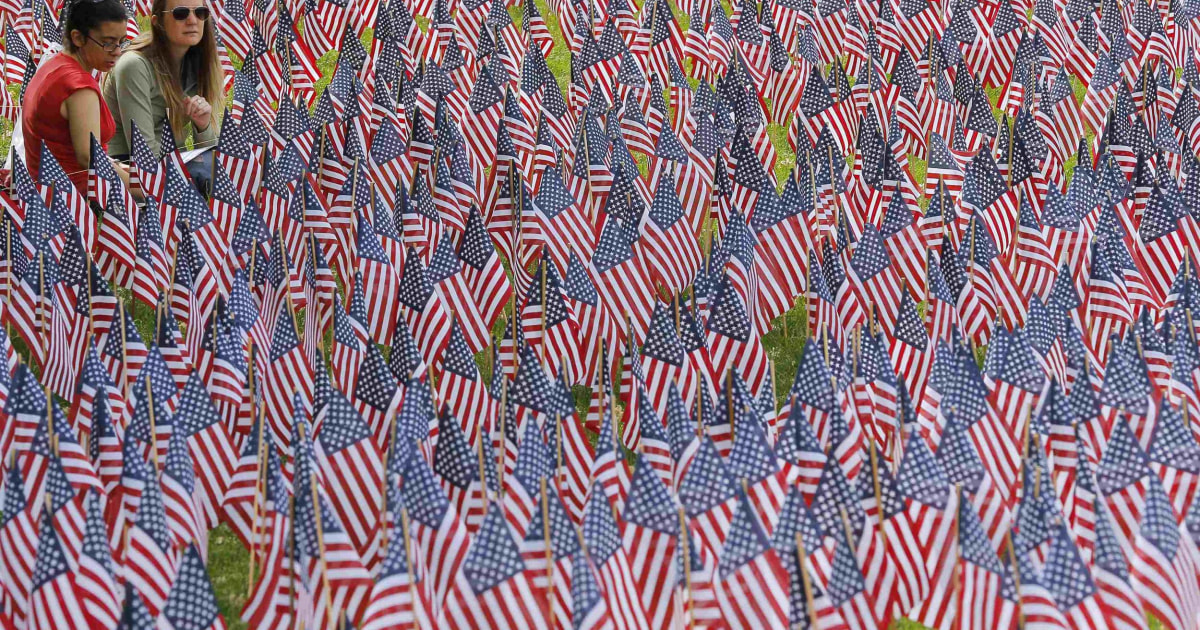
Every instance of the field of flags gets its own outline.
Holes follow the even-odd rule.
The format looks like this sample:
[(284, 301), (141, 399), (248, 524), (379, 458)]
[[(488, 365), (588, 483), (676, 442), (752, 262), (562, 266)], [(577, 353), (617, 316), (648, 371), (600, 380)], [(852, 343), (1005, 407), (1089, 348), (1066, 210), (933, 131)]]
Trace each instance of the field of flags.
[[(883, 630), (902, 617), (937, 630), (1114, 630), (1200, 627), (1200, 313), (1200, 3), (1196, 0), (819, 0), (645, 0), (513, 0), (211, 0), (230, 94), (205, 194), (193, 184), (169, 126), (156, 156), (135, 127), (128, 189), (94, 140), (86, 191), (43, 149), (36, 179), (17, 153), (0, 202), (0, 630), (225, 629), (209, 567), (209, 535), (224, 524), (250, 558), (240, 621), (255, 629), (746, 629)], [(5, 82), (22, 86), (61, 44), (60, 0), (0, 0)], [(778, 382), (763, 335), (806, 337), (792, 383)], [(21, 102), (0, 89), (0, 110), (15, 120)], [(322, 79), (316, 60), (337, 49), (333, 74)], [(570, 76), (555, 76), (547, 59), (566, 59)], [(129, 0), (131, 15), (146, 16), (150, 2)], [(786, 157), (767, 128), (785, 129)]]

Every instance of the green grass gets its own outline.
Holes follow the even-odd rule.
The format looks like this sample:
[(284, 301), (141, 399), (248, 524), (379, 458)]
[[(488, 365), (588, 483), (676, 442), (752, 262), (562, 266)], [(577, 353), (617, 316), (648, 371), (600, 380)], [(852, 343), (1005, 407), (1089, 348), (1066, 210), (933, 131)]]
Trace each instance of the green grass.
[(209, 548), (209, 572), (218, 601), (220, 611), (230, 629), (242, 630), (248, 625), (239, 618), (248, 594), (248, 584), (249, 554), (240, 541), (229, 529), (227, 525), (221, 525), (210, 533)]

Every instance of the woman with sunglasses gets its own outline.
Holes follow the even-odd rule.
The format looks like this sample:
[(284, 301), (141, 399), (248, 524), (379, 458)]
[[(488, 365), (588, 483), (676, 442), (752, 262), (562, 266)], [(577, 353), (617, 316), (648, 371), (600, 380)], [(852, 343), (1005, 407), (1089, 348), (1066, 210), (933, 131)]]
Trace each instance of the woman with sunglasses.
[[(177, 143), (182, 144), (186, 139), (186, 127), (190, 124), (194, 133), (194, 143), (198, 147), (213, 143), (218, 138), (219, 114), (224, 100), (223, 73), (219, 59), (213, 23), (204, 0), (154, 0), (150, 17), (151, 29), (136, 37), (105, 81), (104, 97), (115, 116), (117, 132), (111, 144), (111, 156), (125, 159), (132, 151), (132, 129), (135, 124), (156, 156), (161, 154), (162, 123), (168, 120)], [(188, 165), (195, 178), (197, 168), (208, 166), (209, 159), (202, 159)]]
[(32, 175), (38, 176), (43, 143), (69, 175), (79, 192), (86, 195), (91, 151), (91, 138), (95, 136), (105, 146), (115, 134), (115, 121), (101, 95), (100, 87), (92, 72), (110, 72), (117, 63), (126, 42), (126, 12), (121, 0), (70, 0), (64, 9), (63, 24), (63, 51), (42, 62), (28, 85), (23, 99), (22, 124), (26, 163)]

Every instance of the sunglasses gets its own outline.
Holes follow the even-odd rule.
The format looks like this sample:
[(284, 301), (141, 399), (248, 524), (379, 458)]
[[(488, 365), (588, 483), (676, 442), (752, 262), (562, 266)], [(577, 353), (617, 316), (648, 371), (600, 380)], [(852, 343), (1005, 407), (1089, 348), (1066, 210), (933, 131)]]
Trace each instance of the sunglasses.
[(169, 14), (177, 21), (183, 22), (188, 18), (190, 14), (194, 14), (198, 20), (202, 22), (207, 20), (210, 16), (210, 10), (206, 7), (203, 6), (199, 7), (177, 7), (168, 12), (163, 12)]

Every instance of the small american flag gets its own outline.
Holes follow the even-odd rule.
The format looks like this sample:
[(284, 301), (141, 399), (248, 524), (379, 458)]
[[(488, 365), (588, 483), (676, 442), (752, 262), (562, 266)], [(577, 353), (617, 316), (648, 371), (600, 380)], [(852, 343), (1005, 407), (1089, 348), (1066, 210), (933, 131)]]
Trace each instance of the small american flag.
[(219, 612), (217, 598), (210, 580), (207, 568), (198, 548), (192, 544), (183, 554), (174, 585), (162, 614), (162, 620), (169, 624), (171, 628), (193, 627), (199, 630), (223, 630), (226, 626), (223, 618)]
[(72, 627), (85, 627), (88, 622), (81, 605), (76, 588), (73, 573), (75, 559), (64, 547), (53, 523), (53, 518), (48, 505), (39, 528), (37, 559), (33, 570), (26, 622), (31, 628)]

